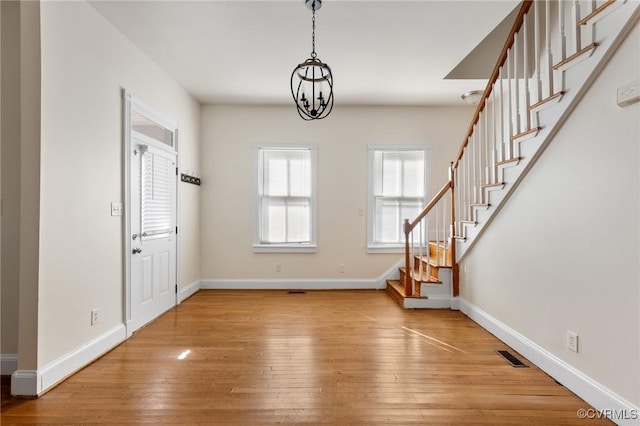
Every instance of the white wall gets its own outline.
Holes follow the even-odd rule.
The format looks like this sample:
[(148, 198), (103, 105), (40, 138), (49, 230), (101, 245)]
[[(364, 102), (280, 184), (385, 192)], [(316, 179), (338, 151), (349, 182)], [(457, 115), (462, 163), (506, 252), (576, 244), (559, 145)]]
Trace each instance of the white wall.
[[(2, 184), (1, 188), (2, 202), (1, 277), (2, 281), (1, 294), (1, 307), (0, 354), (18, 354), (18, 315), (19, 273), (20, 181), (17, 177), (20, 172), (20, 58), (19, 39), (20, 27), (19, 2), (1, 2), (2, 14), (1, 76), (2, 82), (1, 110), (2, 122), (1, 130), (2, 144)], [(11, 372), (3, 371), (5, 375)]]
[[(622, 109), (616, 105), (616, 88), (640, 77), (640, 26), (636, 24), (635, 28), (519, 187), (461, 264), (461, 297), (636, 406), (640, 406), (640, 205), (639, 182), (640, 103)], [(568, 351), (566, 343), (567, 329), (579, 334), (579, 353)]]
[[(181, 135), (180, 166), (192, 170), (199, 169), (199, 104), (163, 71), (85, 2), (41, 2), (42, 34), (42, 121), (39, 313), (38, 364), (40, 368), (86, 343), (123, 322), (123, 217), (110, 217), (110, 202), (123, 202), (123, 173), (121, 88), (126, 88), (135, 96), (179, 122)], [(199, 278), (198, 247), (199, 193), (183, 184), (181, 198), (181, 255), (179, 285), (188, 285)], [(90, 326), (90, 310), (100, 308), (100, 320), (97, 326)]]
[[(293, 106), (203, 106), (201, 120), (203, 171), (201, 231), (202, 279), (250, 279), (309, 278), (344, 279), (377, 277), (401, 258), (402, 254), (366, 254), (366, 216), (358, 216), (358, 209), (367, 207), (367, 145), (373, 143), (410, 143), (423, 142), (431, 145), (431, 172), (430, 193), (434, 194), (446, 181), (448, 164), (455, 156), (473, 112), (473, 108), (369, 107), (336, 106), (330, 116), (318, 122), (306, 122), (299, 117)], [(318, 253), (309, 254), (252, 253), (252, 145), (257, 143), (314, 143), (318, 150)], [(282, 264), (282, 272), (275, 272), (276, 263)], [(345, 273), (339, 273), (338, 264), (344, 264)]]

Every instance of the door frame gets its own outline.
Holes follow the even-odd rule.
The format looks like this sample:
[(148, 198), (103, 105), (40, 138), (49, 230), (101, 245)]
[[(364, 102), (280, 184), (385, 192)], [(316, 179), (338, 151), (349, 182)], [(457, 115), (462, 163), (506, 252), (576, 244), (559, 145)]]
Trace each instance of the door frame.
[(177, 231), (180, 218), (179, 142), (180, 136), (178, 122), (169, 118), (161, 112), (132, 95), (128, 90), (122, 88), (122, 109), (123, 168), (124, 217), (123, 226), (123, 248), (124, 268), (123, 321), (126, 331), (126, 337), (129, 338), (136, 330), (131, 329), (132, 312), (131, 307), (131, 258), (132, 250), (131, 227), (131, 158), (132, 154), (131, 121), (131, 114), (134, 109), (149, 118), (160, 124), (164, 127), (173, 131), (174, 139), (174, 147), (176, 154), (176, 231), (175, 235), (176, 243), (175, 255), (176, 259), (175, 276), (175, 291), (174, 306), (178, 305), (178, 281), (180, 266), (180, 236)]

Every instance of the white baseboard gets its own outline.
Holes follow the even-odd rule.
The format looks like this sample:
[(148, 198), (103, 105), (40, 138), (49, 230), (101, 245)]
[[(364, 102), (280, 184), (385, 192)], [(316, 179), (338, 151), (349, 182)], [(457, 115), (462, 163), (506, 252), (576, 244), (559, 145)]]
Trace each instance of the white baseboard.
[(11, 391), (13, 395), (28, 396), (37, 396), (75, 372), (84, 367), (126, 339), (126, 332), (124, 324), (120, 324), (80, 347), (64, 355), (36, 371), (26, 370), (18, 370), (13, 373), (12, 378), (12, 387)]
[(10, 375), (17, 370), (18, 360), (17, 354), (0, 354), (0, 375)]
[[(461, 298), (459, 302), (461, 311), (474, 321), (525, 357), (564, 386), (591, 405), (603, 416), (607, 416), (611, 420), (620, 425), (638, 425), (640, 408), (631, 403), (543, 348), (476, 306)], [(615, 416), (628, 418), (615, 418)]]
[(339, 290), (362, 289), (380, 289), (378, 279), (275, 279), (207, 279), (201, 281), (201, 289), (222, 289), (245, 290)]
[(11, 376), (11, 394), (21, 396), (37, 396), (39, 392), (38, 388), (39, 388), (42, 382), (41, 377), (36, 370), (15, 370)]
[(431, 296), (428, 296), (428, 298), (404, 298), (404, 309), (449, 309), (451, 306), (451, 297), (446, 295), (435, 295)]
[(340, 290), (363, 289), (374, 289), (381, 290), (386, 288), (386, 280), (399, 277), (399, 267), (403, 265), (403, 260), (401, 259), (376, 278), (350, 279), (238, 279), (204, 279), (199, 281), (199, 289), (206, 289), (260, 290)]
[(178, 296), (178, 304), (182, 303), (185, 300), (197, 292), (201, 287), (201, 280), (196, 280), (196, 281), (184, 287), (179, 289)]
[(451, 298), (451, 303), (450, 308), (453, 310), (460, 310), (460, 300), (458, 296), (456, 296)]

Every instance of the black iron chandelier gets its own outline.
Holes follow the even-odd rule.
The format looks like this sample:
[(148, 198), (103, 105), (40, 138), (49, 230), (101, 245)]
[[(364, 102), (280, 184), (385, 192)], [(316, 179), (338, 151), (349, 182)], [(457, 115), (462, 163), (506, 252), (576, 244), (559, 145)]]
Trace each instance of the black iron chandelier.
[(333, 106), (333, 79), (330, 67), (319, 59), (315, 51), (315, 12), (320, 9), (322, 0), (305, 0), (305, 4), (312, 10), (312, 49), (311, 56), (302, 63), (296, 66), (291, 76), (291, 90), (299, 115), (305, 120), (312, 120), (321, 119), (327, 117), (331, 111)]

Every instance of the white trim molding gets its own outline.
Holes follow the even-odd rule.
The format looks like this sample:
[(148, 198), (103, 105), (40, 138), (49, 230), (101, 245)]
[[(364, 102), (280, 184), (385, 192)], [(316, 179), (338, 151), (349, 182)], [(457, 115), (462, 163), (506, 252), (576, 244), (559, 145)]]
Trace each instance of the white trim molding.
[[(620, 425), (637, 425), (640, 408), (631, 403), (551, 353), (473, 304), (460, 297), (459, 302), (461, 311), (470, 318), (527, 359), (596, 409), (599, 413)], [(612, 416), (618, 416), (624, 418), (616, 418)]]
[(37, 371), (29, 370), (17, 370), (12, 374), (11, 391), (12, 395), (27, 396), (38, 396), (48, 389), (97, 359), (116, 346), (126, 340), (126, 330), (124, 325), (120, 324), (85, 344), (53, 361)]
[(245, 290), (250, 289), (273, 290), (340, 290), (363, 289), (371, 289), (382, 290), (386, 288), (386, 279), (397, 279), (399, 276), (399, 267), (404, 264), (404, 260), (400, 259), (378, 277), (374, 278), (350, 279), (310, 279), (306, 278), (296, 279), (205, 279), (200, 281), (200, 289), (222, 289)]
[(184, 287), (180, 287), (178, 293), (178, 303), (182, 303), (182, 302), (190, 297), (194, 294), (201, 289), (201, 280), (196, 280), (196, 281)]
[(378, 283), (378, 279), (375, 278), (371, 279), (212, 279), (202, 280), (201, 289), (222, 289), (245, 290), (340, 290), (363, 289), (381, 289)]
[(10, 375), (14, 373), (17, 369), (18, 363), (18, 358), (17, 354), (0, 354), (0, 375)]
[(42, 387), (42, 378), (38, 371), (32, 370), (15, 370), (11, 376), (11, 394), (18, 396), (30, 396), (34, 397), (38, 395), (39, 391)]

